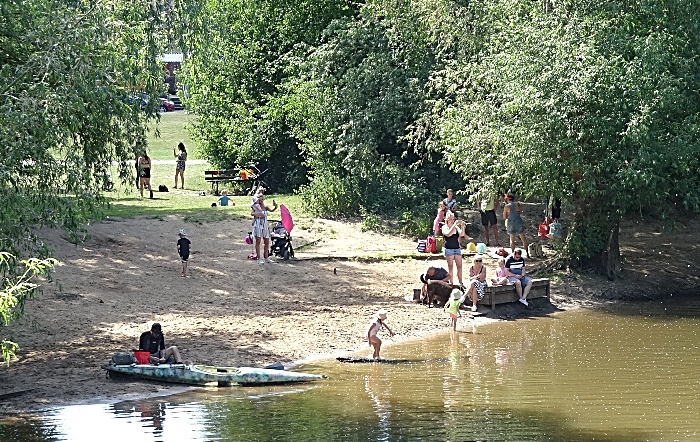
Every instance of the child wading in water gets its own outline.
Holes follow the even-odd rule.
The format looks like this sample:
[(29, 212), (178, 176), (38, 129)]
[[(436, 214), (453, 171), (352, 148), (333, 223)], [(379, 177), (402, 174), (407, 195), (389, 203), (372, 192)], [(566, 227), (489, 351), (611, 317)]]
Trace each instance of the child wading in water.
[(458, 289), (453, 289), (451, 293), (451, 299), (445, 304), (444, 309), (450, 314), (452, 326), (454, 331), (456, 331), (457, 318), (462, 316), (461, 315), (459, 308), (465, 299), (464, 294)]
[(367, 334), (367, 338), (371, 347), (374, 347), (373, 359), (378, 360), (380, 359), (380, 350), (382, 342), (377, 336), (377, 334), (383, 325), (387, 329), (392, 337), (394, 336), (394, 332), (386, 325), (385, 321), (387, 317), (387, 312), (384, 310), (379, 310), (374, 321), (370, 323), (368, 329)]

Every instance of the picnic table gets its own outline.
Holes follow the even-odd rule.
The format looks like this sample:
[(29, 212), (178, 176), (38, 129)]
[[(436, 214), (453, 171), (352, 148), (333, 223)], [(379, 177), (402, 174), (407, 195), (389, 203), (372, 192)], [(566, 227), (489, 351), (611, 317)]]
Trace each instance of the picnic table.
[[(204, 170), (205, 181), (211, 183), (212, 189), (215, 195), (219, 196), (219, 183), (241, 183), (241, 185), (246, 191), (245, 193), (252, 195), (259, 186), (268, 187), (266, 183), (260, 177), (267, 172), (267, 169), (261, 172), (258, 168), (256, 164), (251, 164), (243, 168), (208, 170)], [(251, 187), (248, 189), (248, 184)]]

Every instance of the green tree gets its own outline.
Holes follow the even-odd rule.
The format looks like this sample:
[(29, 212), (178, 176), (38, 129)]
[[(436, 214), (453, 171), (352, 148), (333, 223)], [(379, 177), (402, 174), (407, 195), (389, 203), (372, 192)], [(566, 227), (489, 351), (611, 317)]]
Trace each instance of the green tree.
[[(2, 294), (21, 292), (17, 302), (4, 302), (0, 307), (0, 314), (6, 322), (17, 318), (28, 292), (25, 266), (30, 264), (31, 271), (47, 269), (43, 261), (30, 261), (27, 257), (46, 258), (50, 252), (34, 235), (36, 227), (64, 227), (71, 236), (94, 216), (105, 201), (102, 194), (112, 162), (118, 162), (119, 178), (130, 183), (133, 169), (126, 161), (133, 158), (136, 151), (145, 148), (146, 121), (157, 117), (158, 96), (162, 90), (162, 67), (158, 60), (168, 42), (167, 26), (169, 10), (157, 2), (142, 4), (119, 0), (99, 3), (38, 0), (31, 2), (7, 0), (0, 7), (0, 143), (3, 147), (3, 160), (0, 164), (0, 251), (3, 255), (3, 279), (0, 285)], [(6, 359), (12, 347), (3, 344), (3, 353)], [(148, 101), (142, 109), (142, 94), (148, 94)]]
[[(2, 326), (7, 326), (12, 322), (22, 317), (26, 301), (32, 297), (39, 290), (39, 285), (34, 281), (37, 276), (46, 276), (51, 268), (55, 265), (56, 261), (52, 259), (41, 260), (33, 258), (19, 262), (14, 256), (4, 252), (0, 252), (0, 276), (4, 282), (0, 287), (0, 317)], [(0, 350), (4, 361), (8, 363), (18, 348), (18, 344), (8, 339), (2, 338), (0, 342)]]
[(479, 19), (463, 39), (478, 42), (479, 51), (463, 60), (456, 60), (433, 81), (439, 97), (415, 129), (434, 134), (429, 140), (416, 135), (414, 139), (444, 153), (454, 169), (464, 175), (471, 191), (509, 189), (525, 196), (561, 195), (573, 205), (575, 214), (566, 246), (567, 255), (575, 265), (590, 265), (612, 279), (619, 268), (619, 218), (628, 211), (654, 207), (670, 207), (676, 202), (697, 212), (698, 156), (698, 119), (700, 111), (698, 96), (700, 32), (693, 20), (699, 5), (696, 1), (670, 1), (645, 3), (572, 1), (558, 2), (553, 9), (530, 1), (506, 0), (470, 6)]
[(219, 167), (232, 167), (254, 161), (265, 161), (272, 172), (265, 179), (278, 190), (290, 190), (307, 180), (296, 141), (290, 134), (284, 112), (269, 103), (279, 94), (278, 89), (288, 74), (289, 62), (288, 56), (296, 51), (299, 45), (314, 44), (319, 38), (321, 32), (332, 19), (354, 14), (355, 4), (346, 0), (287, 0), (281, 1), (259, 0), (207, 0), (188, 17), (190, 31), (185, 39), (188, 56), (183, 67), (183, 80), (188, 86), (187, 105), (198, 118), (192, 129), (192, 134), (204, 158)]

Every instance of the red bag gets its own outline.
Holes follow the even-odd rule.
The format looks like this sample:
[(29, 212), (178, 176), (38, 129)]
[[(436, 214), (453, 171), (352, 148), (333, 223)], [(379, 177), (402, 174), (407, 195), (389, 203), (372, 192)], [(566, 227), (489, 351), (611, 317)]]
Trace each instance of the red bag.
[(549, 220), (550, 219), (546, 218), (545, 219), (538, 227), (538, 237), (542, 239), (546, 239), (548, 238), (549, 230)]
[(426, 239), (426, 247), (425, 252), (428, 253), (436, 253), (437, 251), (437, 246), (435, 237), (429, 235)]

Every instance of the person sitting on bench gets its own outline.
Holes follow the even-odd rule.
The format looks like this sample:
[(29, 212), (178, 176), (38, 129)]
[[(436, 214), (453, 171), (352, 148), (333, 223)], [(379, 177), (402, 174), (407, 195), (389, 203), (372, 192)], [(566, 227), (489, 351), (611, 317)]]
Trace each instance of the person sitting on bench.
[(151, 330), (141, 334), (140, 339), (139, 349), (150, 353), (149, 361), (154, 364), (161, 363), (165, 363), (172, 357), (175, 364), (182, 364), (182, 360), (176, 346), (165, 348), (164, 339), (160, 323), (153, 323)]
[(532, 286), (532, 279), (526, 276), (524, 268), (525, 261), (522, 257), (522, 250), (516, 248), (512, 256), (506, 260), (505, 265), (507, 272), (508, 281), (515, 284), (515, 288), (519, 298), (519, 301), (526, 306), (528, 306), (527, 296)]

